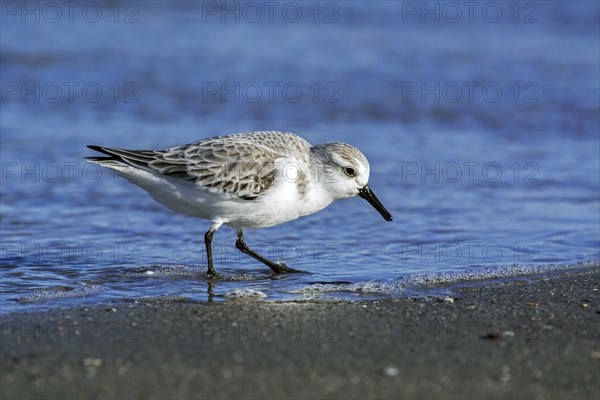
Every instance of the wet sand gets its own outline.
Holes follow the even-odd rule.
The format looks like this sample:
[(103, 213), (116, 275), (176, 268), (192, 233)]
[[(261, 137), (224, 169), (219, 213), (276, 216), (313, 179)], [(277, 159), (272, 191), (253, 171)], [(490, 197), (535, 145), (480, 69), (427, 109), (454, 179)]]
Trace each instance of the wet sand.
[(215, 304), (145, 301), (2, 316), (2, 344), (0, 376), (0, 394), (3, 399), (46, 398), (137, 398), (245, 398), (396, 398), (541, 398), (598, 399), (600, 395), (600, 266), (574, 271), (521, 277), (510, 280), (470, 283), (454, 288), (452, 297), (342, 303), (238, 301)]

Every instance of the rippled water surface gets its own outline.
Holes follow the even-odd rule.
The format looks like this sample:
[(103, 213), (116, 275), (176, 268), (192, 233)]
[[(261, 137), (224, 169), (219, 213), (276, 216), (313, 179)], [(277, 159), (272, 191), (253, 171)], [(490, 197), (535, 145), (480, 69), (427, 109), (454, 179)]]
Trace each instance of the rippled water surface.
[[(161, 300), (223, 301), (247, 296), (268, 299), (372, 299), (415, 294), (432, 284), (597, 264), (600, 241), (599, 178), (599, 34), (597, 1), (498, 3), (503, 11), (497, 22), (476, 12), (470, 22), (467, 9), (459, 22), (451, 14), (440, 14), (440, 22), (403, 8), (404, 2), (354, 2), (292, 3), (302, 11), (300, 17), (262, 11), (261, 20), (240, 8), (239, 18), (213, 6), (221, 3), (164, 2), (102, 4), (100, 19), (87, 14), (40, 15), (39, 23), (17, 10), (3, 16), (1, 28), (1, 255), (1, 312), (112, 301)], [(343, 200), (316, 214), (273, 228), (246, 232), (247, 244), (269, 257), (310, 273), (273, 279), (267, 268), (235, 250), (235, 230), (223, 226), (215, 236), (215, 266), (226, 278), (209, 285), (204, 276), (206, 265), (203, 236), (210, 223), (174, 213), (153, 202), (143, 191), (84, 161), (87, 143), (129, 148), (164, 148), (219, 134), (263, 129), (294, 131), (313, 143), (341, 141), (356, 145), (371, 161), (371, 186), (395, 218), (388, 224), (362, 199)]]

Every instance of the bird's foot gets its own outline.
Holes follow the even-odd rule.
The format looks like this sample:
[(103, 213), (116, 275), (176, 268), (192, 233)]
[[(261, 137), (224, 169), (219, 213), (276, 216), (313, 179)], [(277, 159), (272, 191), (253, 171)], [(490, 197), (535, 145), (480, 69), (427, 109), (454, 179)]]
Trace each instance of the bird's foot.
[(210, 281), (218, 280), (222, 278), (224, 277), (215, 271), (214, 270), (210, 271), (210, 270), (205, 274), (205, 278)]
[(277, 261), (272, 267), (273, 271), (277, 274), (294, 273), (308, 273), (307, 271), (299, 270), (288, 267), (286, 264), (281, 261)]

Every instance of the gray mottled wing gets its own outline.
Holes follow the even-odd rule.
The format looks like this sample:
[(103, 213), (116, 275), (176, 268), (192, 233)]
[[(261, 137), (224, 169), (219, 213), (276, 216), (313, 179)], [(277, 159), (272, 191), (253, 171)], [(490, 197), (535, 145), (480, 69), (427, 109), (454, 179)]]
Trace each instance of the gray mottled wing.
[(239, 141), (232, 143), (215, 138), (206, 140), (196, 143), (167, 150), (156, 156), (154, 160), (148, 163), (149, 167), (163, 174), (195, 181), (197, 185), (207, 188), (210, 193), (226, 193), (247, 200), (255, 199), (273, 185), (276, 175), (275, 162), (286, 155), (258, 143)]
[[(261, 143), (265, 138), (259, 135), (253, 136), (235, 134), (202, 140), (198, 142), (161, 151), (147, 150), (134, 150), (89, 146), (91, 148), (111, 156), (111, 158), (91, 157), (95, 161), (116, 160), (136, 167), (153, 171), (175, 178), (194, 182), (201, 188), (215, 194), (227, 194), (246, 200), (254, 200), (273, 185), (276, 176), (275, 161), (289, 155), (289, 150), (284, 143), (280, 143), (279, 147), (275, 146), (267, 140), (265, 144)], [(267, 139), (274, 135), (267, 135)]]

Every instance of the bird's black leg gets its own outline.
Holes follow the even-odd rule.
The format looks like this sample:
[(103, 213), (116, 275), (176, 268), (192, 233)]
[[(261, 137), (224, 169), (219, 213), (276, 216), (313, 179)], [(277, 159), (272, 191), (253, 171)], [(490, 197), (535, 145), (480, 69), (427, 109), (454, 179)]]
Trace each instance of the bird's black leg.
[(282, 261), (275, 263), (265, 258), (259, 254), (250, 249), (246, 244), (243, 239), (243, 230), (239, 229), (237, 234), (236, 247), (244, 253), (248, 255), (261, 262), (269, 267), (277, 274), (286, 272), (295, 273), (304, 273), (305, 271), (298, 270), (287, 267)]
[(208, 264), (208, 268), (207, 275), (210, 276), (215, 276), (217, 275), (213, 265), (212, 248), (212, 238), (217, 229), (221, 226), (221, 223), (214, 223), (211, 227), (205, 234), (205, 243), (207, 255)]

